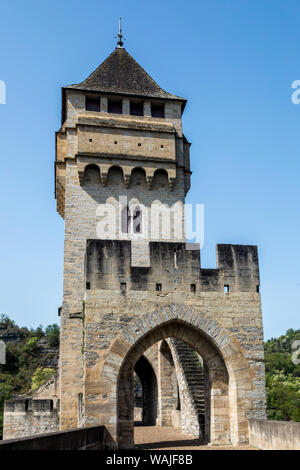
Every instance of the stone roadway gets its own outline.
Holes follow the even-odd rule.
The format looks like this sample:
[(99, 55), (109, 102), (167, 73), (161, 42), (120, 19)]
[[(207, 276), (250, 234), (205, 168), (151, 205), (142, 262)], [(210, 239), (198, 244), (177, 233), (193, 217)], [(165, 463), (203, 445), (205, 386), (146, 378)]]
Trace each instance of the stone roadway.
[(203, 445), (199, 439), (195, 439), (193, 436), (182, 434), (179, 428), (146, 426), (135, 426), (135, 445), (137, 449), (174, 450), (257, 450), (249, 446), (217, 446)]

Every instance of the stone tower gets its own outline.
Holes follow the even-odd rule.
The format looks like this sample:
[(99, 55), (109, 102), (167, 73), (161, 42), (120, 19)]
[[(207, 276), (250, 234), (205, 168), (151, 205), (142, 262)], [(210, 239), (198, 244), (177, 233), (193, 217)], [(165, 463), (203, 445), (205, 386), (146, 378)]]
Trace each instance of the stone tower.
[[(163, 91), (122, 46), (119, 40), (118, 47), (84, 82), (62, 88), (62, 127), (56, 134), (56, 158), (55, 169), (57, 210), (65, 220), (63, 304), (61, 310), (60, 375), (60, 429), (66, 429), (84, 425), (105, 424), (118, 447), (133, 446), (133, 373), (146, 370), (152, 359), (152, 371), (157, 381), (157, 425), (169, 423), (171, 409), (174, 405), (174, 391), (167, 390), (169, 379), (180, 361), (180, 351), (192, 360), (191, 349), (196, 351), (203, 362), (205, 395), (205, 435), (212, 444), (248, 442), (248, 417), (265, 418), (265, 392), (263, 342), (257, 250), (255, 246), (217, 245), (217, 269), (202, 269), (200, 265), (200, 251), (185, 243), (183, 206), (190, 183), (189, 144), (182, 132), (182, 116), (187, 100)], [(171, 350), (173, 360), (167, 360)]]

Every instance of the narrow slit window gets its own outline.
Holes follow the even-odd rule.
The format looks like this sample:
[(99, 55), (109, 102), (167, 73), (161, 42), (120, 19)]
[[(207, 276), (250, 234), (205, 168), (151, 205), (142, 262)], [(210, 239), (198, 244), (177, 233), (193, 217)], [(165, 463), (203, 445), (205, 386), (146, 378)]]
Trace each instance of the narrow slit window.
[(82, 427), (83, 409), (83, 395), (84, 394), (80, 393), (78, 395), (78, 426), (81, 427)]
[(86, 100), (86, 110), (90, 111), (94, 111), (99, 112), (100, 110), (100, 98), (88, 97), (87, 95)]
[(256, 287), (256, 292), (259, 293), (260, 291), (260, 287), (258, 284)]
[(224, 285), (224, 293), (229, 293), (229, 285)]
[(90, 282), (86, 282), (86, 290), (90, 290)]
[(126, 287), (127, 287), (125, 282), (123, 282), (120, 284), (121, 292), (124, 293), (126, 292)]
[(159, 283), (157, 283), (156, 286), (156, 291), (159, 292), (162, 290), (162, 285)]
[(190, 287), (192, 293), (195, 293), (196, 291), (196, 284), (191, 284)]
[(177, 267), (177, 251), (178, 250), (174, 249), (174, 269), (177, 269), (178, 265)]

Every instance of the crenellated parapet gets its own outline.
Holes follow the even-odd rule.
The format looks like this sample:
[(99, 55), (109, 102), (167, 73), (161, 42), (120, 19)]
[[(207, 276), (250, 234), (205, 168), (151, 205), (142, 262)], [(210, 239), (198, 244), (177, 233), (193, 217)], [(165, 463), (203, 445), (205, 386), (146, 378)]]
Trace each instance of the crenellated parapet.
[(149, 242), (150, 260), (149, 267), (137, 267), (132, 265), (132, 252), (135, 248), (131, 241), (111, 240), (87, 240), (87, 251), (86, 280), (91, 290), (121, 290), (121, 286), (125, 284), (127, 290), (156, 291), (159, 284), (159, 292), (177, 291), (190, 292), (195, 295), (205, 292), (224, 292), (229, 294), (233, 292), (259, 292), (259, 272), (257, 246), (241, 245), (217, 245), (217, 269), (202, 269), (200, 265), (200, 250), (192, 248), (192, 244), (169, 242)]
[(59, 427), (59, 401), (56, 402), (55, 407), (52, 399), (39, 399), (37, 400), (30, 398), (10, 400), (5, 401), (4, 416), (3, 439), (9, 439), (28, 436), (32, 435), (58, 431)]

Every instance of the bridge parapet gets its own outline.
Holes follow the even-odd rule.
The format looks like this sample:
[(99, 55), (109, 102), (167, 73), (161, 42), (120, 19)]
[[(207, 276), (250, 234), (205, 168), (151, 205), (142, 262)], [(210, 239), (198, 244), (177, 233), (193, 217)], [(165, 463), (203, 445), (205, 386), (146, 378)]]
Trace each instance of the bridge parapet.
[(0, 442), (0, 451), (5, 450), (11, 451), (18, 450), (101, 450), (114, 447), (115, 445), (113, 440), (104, 426), (90, 426), (82, 428), (65, 431), (53, 432), (29, 437), (6, 440)]
[(56, 408), (54, 408), (52, 399), (41, 399), (35, 400), (31, 398), (25, 398), (21, 399), (9, 400), (5, 402), (4, 415), (3, 438), (8, 439), (22, 437), (49, 432), (58, 431), (59, 427), (59, 402), (56, 403)]
[(249, 444), (263, 450), (300, 450), (300, 423), (298, 422), (277, 421), (253, 419), (249, 419)]

